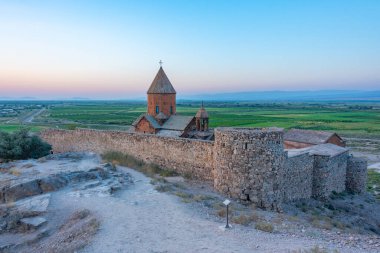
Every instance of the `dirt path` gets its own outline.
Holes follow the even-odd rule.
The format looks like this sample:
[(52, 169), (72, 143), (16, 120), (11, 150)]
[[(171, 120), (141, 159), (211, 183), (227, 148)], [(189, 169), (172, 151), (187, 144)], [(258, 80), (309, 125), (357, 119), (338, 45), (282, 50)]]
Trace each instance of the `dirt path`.
[(95, 212), (101, 218), (101, 228), (90, 245), (80, 252), (286, 252), (306, 248), (311, 248), (316, 245), (327, 246), (321, 241), (299, 238), (294, 238), (279, 234), (270, 234), (246, 227), (236, 226), (230, 230), (224, 231), (220, 228), (223, 224), (201, 217), (196, 211), (191, 209), (174, 196), (164, 193), (157, 192), (150, 183), (150, 179), (140, 173), (130, 169), (126, 169), (134, 178), (135, 184), (115, 196), (102, 198), (97, 197), (79, 198), (69, 198), (65, 195), (57, 196), (55, 200), (61, 207), (65, 205), (77, 208), (87, 208)]

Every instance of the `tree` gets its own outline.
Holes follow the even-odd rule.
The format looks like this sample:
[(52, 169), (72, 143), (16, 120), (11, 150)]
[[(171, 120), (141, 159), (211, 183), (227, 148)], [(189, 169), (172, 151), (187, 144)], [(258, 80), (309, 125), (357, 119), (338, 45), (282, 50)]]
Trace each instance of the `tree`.
[(28, 129), (25, 128), (18, 131), (12, 133), (0, 132), (0, 158), (7, 160), (12, 160), (34, 158), (39, 158), (45, 156), (49, 154), (51, 149), (51, 145), (45, 142), (35, 135), (31, 135)]

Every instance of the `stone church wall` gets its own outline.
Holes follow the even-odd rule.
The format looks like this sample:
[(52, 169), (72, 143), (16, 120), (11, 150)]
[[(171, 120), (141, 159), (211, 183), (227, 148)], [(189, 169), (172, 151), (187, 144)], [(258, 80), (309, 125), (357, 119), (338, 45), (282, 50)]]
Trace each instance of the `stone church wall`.
[(152, 127), (148, 121), (144, 116), (137, 124), (136, 127), (136, 132), (147, 133), (154, 134), (156, 133), (156, 129)]
[(145, 134), (139, 134), (117, 131), (104, 131), (84, 129), (79, 129), (71, 131), (51, 129), (41, 133), (41, 137), (53, 145), (53, 152), (88, 151), (96, 152), (100, 154), (109, 151), (117, 151), (130, 154), (147, 162), (152, 162), (168, 169), (173, 170), (183, 175), (190, 174), (196, 178), (207, 180), (213, 180), (213, 142), (209, 141), (196, 140), (181, 138), (162, 137)]

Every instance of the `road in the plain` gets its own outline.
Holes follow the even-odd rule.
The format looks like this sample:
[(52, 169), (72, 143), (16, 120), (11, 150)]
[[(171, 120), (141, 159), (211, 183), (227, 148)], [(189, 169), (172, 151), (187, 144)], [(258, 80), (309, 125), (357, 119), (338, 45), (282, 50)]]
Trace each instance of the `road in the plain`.
[(32, 123), (35, 117), (36, 117), (43, 113), (43, 112), (47, 109), (43, 108), (37, 111), (31, 111), (33, 112), (22, 120), (22, 123)]

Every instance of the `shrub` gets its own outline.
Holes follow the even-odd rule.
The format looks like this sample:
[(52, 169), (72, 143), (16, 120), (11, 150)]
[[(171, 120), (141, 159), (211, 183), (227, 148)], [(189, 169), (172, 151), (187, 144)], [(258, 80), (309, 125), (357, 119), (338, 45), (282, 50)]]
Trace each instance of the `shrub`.
[(20, 177), (21, 173), (19, 170), (15, 169), (12, 169), (9, 171), (10, 173), (11, 174), (18, 177), (19, 175)]
[(155, 187), (155, 191), (156, 190), (159, 192), (167, 192), (172, 190), (173, 189), (169, 186), (171, 185), (159, 185)]
[(246, 226), (252, 221), (250, 216), (249, 216), (242, 214), (241, 215), (233, 217), (232, 219), (232, 223), (233, 221), (234, 223)]
[(332, 220), (327, 218), (327, 219), (324, 220), (324, 221), (316, 219), (314, 220), (312, 220), (311, 225), (314, 227), (327, 230), (331, 230), (333, 227)]
[(256, 222), (263, 219), (263, 217), (262, 217), (258, 214), (255, 212), (254, 212), (250, 215), (250, 219), (255, 222)]
[(22, 129), (12, 133), (0, 132), (0, 158), (6, 160), (13, 160), (34, 158), (35, 159), (45, 156), (49, 154), (51, 149), (51, 145), (43, 141), (37, 136), (30, 134), (28, 129)]
[(194, 201), (199, 202), (213, 200), (217, 199), (216, 198), (212, 196), (208, 195), (194, 195), (193, 197)]
[(272, 233), (274, 230), (274, 229), (273, 225), (267, 222), (261, 221), (263, 222), (257, 222), (255, 225), (255, 229), (256, 229), (266, 232)]
[(173, 186), (177, 188), (182, 190), (186, 190), (188, 188), (186, 186), (181, 183), (177, 182), (171, 183)]
[(188, 199), (193, 198), (193, 195), (188, 193), (182, 192), (175, 192), (175, 195), (181, 198), (185, 198), (183, 199), (187, 198)]
[(216, 212), (219, 217), (226, 217), (226, 209), (224, 208), (220, 208), (220, 209), (216, 211), (218, 212)]
[(191, 173), (187, 172), (184, 174), (184, 178), (188, 180), (192, 180), (193, 179), (193, 175)]
[[(320, 246), (316, 246), (314, 247), (309, 249), (293, 251), (293, 253), (328, 253), (332, 251), (329, 251), (323, 248), (318, 247)], [(337, 253), (339, 251), (335, 250), (331, 252)]]
[(77, 128), (77, 124), (66, 124), (64, 127), (65, 129), (70, 130), (76, 130)]
[(174, 176), (178, 175), (177, 173), (164, 169), (160, 168), (157, 164), (151, 163), (146, 163), (143, 161), (133, 156), (128, 154), (124, 154), (120, 152), (114, 151), (109, 151), (101, 155), (104, 161), (110, 162), (114, 165), (120, 165), (135, 169), (151, 177), (153, 177), (157, 175), (157, 174), (164, 177), (170, 176)]
[(21, 167), (24, 168), (30, 168), (34, 166), (33, 164), (29, 163), (26, 164)]
[(326, 205), (325, 203), (325, 207), (330, 210), (335, 210), (335, 208), (331, 203), (327, 203)]
[(111, 151), (103, 154), (102, 157), (105, 160), (112, 163), (113, 165), (118, 164), (116, 165), (121, 165), (133, 168), (140, 168), (144, 165), (143, 161), (140, 160), (133, 157), (129, 155), (124, 154), (120, 152)]
[(294, 222), (298, 222), (299, 220), (299, 218), (295, 215), (293, 216), (289, 216), (288, 219), (289, 221)]
[(347, 226), (343, 223), (339, 221), (334, 220), (333, 222), (332, 220), (332, 225), (337, 228), (341, 230), (344, 230), (346, 227)]
[(160, 169), (159, 174), (160, 176), (165, 177), (169, 177), (178, 176), (178, 172), (177, 174), (175, 171), (164, 169)]
[(163, 178), (153, 178), (153, 180), (152, 178), (150, 182), (152, 185), (156, 185), (161, 183), (162, 184), (168, 183), (167, 182), (167, 180)]

